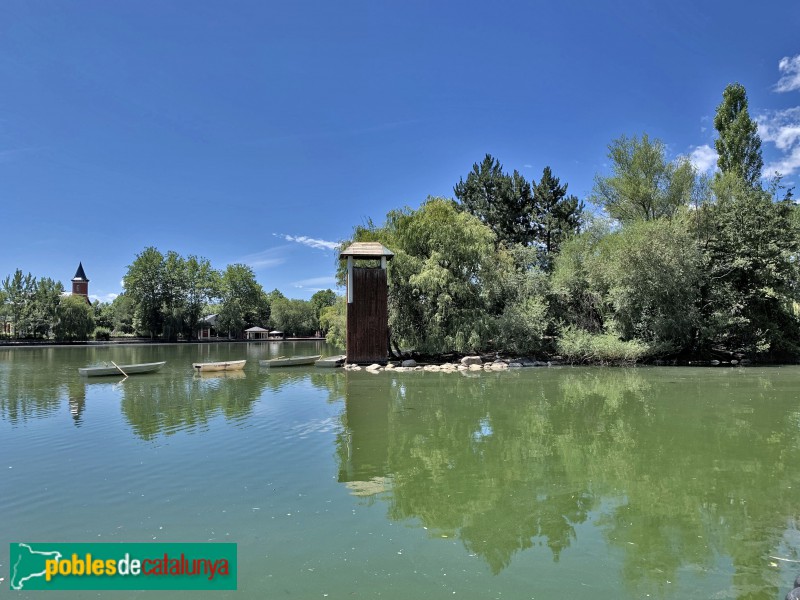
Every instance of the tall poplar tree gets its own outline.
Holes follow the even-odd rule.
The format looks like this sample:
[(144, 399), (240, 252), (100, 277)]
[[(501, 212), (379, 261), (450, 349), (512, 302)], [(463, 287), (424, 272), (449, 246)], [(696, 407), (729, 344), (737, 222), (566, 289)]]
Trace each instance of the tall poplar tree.
[(718, 167), (722, 173), (732, 172), (752, 187), (758, 187), (763, 165), (760, 138), (757, 133), (757, 124), (749, 117), (747, 95), (744, 86), (738, 83), (731, 83), (724, 89), (722, 102), (717, 108), (713, 124), (720, 135), (714, 143), (718, 154)]

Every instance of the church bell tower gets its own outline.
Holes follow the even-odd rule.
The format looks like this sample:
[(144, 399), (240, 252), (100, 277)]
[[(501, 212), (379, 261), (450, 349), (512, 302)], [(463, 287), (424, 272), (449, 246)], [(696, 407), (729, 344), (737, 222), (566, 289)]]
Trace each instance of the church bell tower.
[(86, 276), (81, 262), (72, 280), (72, 294), (82, 296), (86, 298), (87, 303), (91, 304), (88, 295), (88, 285), (89, 281)]

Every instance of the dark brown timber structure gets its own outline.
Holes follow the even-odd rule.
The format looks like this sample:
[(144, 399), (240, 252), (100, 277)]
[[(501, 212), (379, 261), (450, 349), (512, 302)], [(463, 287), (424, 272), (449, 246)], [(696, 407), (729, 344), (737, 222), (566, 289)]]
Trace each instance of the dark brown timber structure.
[[(379, 243), (354, 243), (340, 254), (340, 259), (347, 259), (347, 325), (346, 354), (348, 363), (386, 363), (388, 359), (389, 338), (388, 321), (388, 293), (386, 263), (394, 254)], [(379, 261), (380, 266), (371, 267), (355, 266), (355, 260)]]

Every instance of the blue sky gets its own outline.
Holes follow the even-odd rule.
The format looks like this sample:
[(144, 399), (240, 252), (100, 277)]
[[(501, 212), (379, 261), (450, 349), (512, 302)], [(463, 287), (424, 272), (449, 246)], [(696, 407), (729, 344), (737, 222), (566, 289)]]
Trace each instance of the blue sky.
[(380, 224), (390, 209), (419, 206), (428, 195), (452, 196), (452, 188), (487, 152), (536, 181), (546, 165), (582, 199), (590, 193), (594, 175), (606, 172), (607, 144), (621, 135), (649, 134), (664, 141), (674, 156), (691, 155), (702, 169), (713, 168), (713, 115), (726, 85), (737, 80), (748, 89), (751, 116), (760, 120), (767, 168), (780, 168), (789, 183), (800, 180), (800, 2), (685, 1), (487, 2), (359, 2), (63, 1), (2, 0), (0, 16), (0, 279), (17, 269), (68, 283), (82, 260), (94, 295), (105, 301), (122, 291), (120, 281), (136, 255), (148, 246), (207, 257), (217, 269), (234, 262), (250, 263), (266, 291), (277, 288), (291, 298), (309, 298), (316, 290), (334, 286), (335, 254), (331, 247), (369, 217)]

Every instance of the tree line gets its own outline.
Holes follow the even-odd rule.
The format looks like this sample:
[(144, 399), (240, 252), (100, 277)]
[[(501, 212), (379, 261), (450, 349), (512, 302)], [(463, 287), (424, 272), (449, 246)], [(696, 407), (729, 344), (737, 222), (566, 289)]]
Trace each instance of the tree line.
[(600, 210), (591, 215), (546, 166), (539, 183), (528, 182), (516, 171), (508, 175), (498, 160), (488, 155), (454, 186), (454, 198), (429, 198), (417, 209), (390, 210), (381, 226), (372, 222), (355, 227), (351, 241), (379, 241), (396, 253), (389, 267), (391, 340), (396, 351), (409, 348), (432, 354), (496, 350), (518, 353), (560, 355), (572, 361), (622, 362), (669, 357), (745, 355), (780, 361), (798, 355), (798, 209), (777, 175), (763, 184), (761, 146), (755, 122), (749, 117), (746, 91), (739, 83), (727, 86), (715, 117), (718, 171), (711, 177), (700, 174), (686, 157), (669, 160), (664, 142), (645, 135), (613, 139), (608, 148), (610, 172), (597, 175), (589, 201)]
[(134, 258), (123, 279), (124, 291), (110, 303), (95, 302), (90, 305), (83, 296), (65, 296), (62, 284), (47, 278), (37, 279), (18, 270), (3, 281), (0, 290), (0, 321), (13, 324), (13, 338), (25, 339), (85, 340), (92, 336), (106, 340), (112, 335), (135, 335), (164, 340), (194, 339), (205, 317), (216, 313), (216, 332), (229, 337), (238, 337), (248, 327), (278, 328), (290, 335), (307, 336), (326, 331), (325, 322), (320, 323), (320, 312), (336, 302), (336, 294), (331, 290), (317, 291), (310, 300), (288, 299), (277, 289), (267, 294), (257, 281), (252, 268), (243, 264), (233, 264), (220, 271), (213, 268), (208, 259), (192, 255), (185, 257), (171, 250), (165, 254), (153, 247), (147, 247)]

